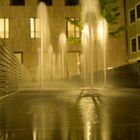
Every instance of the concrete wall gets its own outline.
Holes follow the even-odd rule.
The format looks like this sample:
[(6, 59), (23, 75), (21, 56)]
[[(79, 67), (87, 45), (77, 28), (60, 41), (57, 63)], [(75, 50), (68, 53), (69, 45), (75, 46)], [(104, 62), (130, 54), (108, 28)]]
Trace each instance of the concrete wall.
[[(125, 31), (121, 31), (123, 32), (120, 32), (119, 36), (115, 37), (109, 37), (107, 48), (107, 66), (108, 68), (113, 67), (120, 66), (128, 63), (127, 48), (126, 39), (126, 35)], [(113, 25), (113, 27), (111, 27), (111, 30), (115, 30), (114, 31), (120, 27), (125, 27), (125, 20), (124, 9), (124, 5), (123, 0), (118, 0), (117, 3), (118, 7), (119, 5), (119, 10), (120, 14), (118, 18), (118, 24)]]
[[(15, 52), (23, 52), (23, 63), (32, 74), (34, 80), (34, 78), (36, 74), (36, 68), (38, 64), (38, 56), (37, 52), (40, 45), (38, 45), (39, 39), (31, 39), (30, 37), (30, 33), (29, 28), (30, 30), (29, 18), (32, 17), (37, 17), (37, 0), (25, 0), (25, 6), (10, 6), (10, 4), (9, 0), (0, 0), (0, 17), (8, 17), (10, 20), (10, 37), (7, 39), (5, 39), (6, 45), (10, 48)], [(66, 32), (65, 18), (68, 17), (80, 17), (80, 11), (78, 6), (65, 6), (64, 4), (64, 0), (54, 0), (53, 2), (53, 6), (48, 6), (48, 12), (50, 24), (51, 40), (52, 46), (53, 44), (54, 51), (57, 55), (58, 49), (58, 42), (59, 34), (62, 32)], [(125, 32), (123, 32), (120, 37), (116, 38), (109, 38), (109, 42), (107, 48), (107, 67), (114, 67), (128, 63), (127, 62), (127, 56), (126, 47)], [(125, 23), (123, 11), (123, 2), (122, 0), (118, 0), (118, 4), (120, 8), (121, 15), (119, 18), (119, 24), (114, 26), (113, 28), (115, 29), (119, 26), (123, 26)], [(76, 45), (68, 46), (68, 51), (73, 52), (79, 52), (81, 49), (80, 44), (74, 44)], [(68, 63), (73, 65), (71, 70), (76, 72), (76, 68), (75, 70), (77, 64), (74, 65), (73, 62)], [(71, 57), (72, 59), (67, 61), (72, 61), (74, 61), (73, 60), (72, 55)], [(73, 55), (74, 59), (76, 55)], [(73, 75), (75, 74), (72, 72), (72, 76)]]
[[(10, 6), (10, 0), (0, 0), (0, 16), (1, 18), (5, 17), (9, 18), (10, 25), (10, 35), (8, 39), (4, 39), (4, 40), (7, 45), (12, 51), (17, 52), (23, 52), (23, 62), (24, 64), (33, 76), (33, 80), (36, 74), (36, 67), (38, 62), (37, 53), (38, 47), (40, 47), (40, 45), (38, 45), (39, 39), (31, 39), (30, 36), (30, 27), (29, 18), (32, 17), (37, 17), (37, 0), (25, 0), (25, 6)], [(66, 28), (65, 23), (65, 17), (77, 17), (80, 15), (79, 8), (76, 6), (65, 6), (64, 4), (64, 0), (55, 0), (57, 1), (53, 1), (53, 6), (48, 6), (48, 12), (50, 24), (51, 40), (51, 42), (53, 46), (55, 52), (57, 52), (58, 48), (58, 39), (59, 35), (61, 32), (65, 32)]]

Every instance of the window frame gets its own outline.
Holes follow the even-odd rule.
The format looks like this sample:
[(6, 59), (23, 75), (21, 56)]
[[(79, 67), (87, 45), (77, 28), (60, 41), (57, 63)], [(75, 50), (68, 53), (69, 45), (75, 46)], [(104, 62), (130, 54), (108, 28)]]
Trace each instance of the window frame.
[(21, 54), (21, 62), (23, 65), (23, 52), (21, 51), (15, 51), (13, 52), (15, 56), (15, 54)]
[[(137, 50), (137, 37), (134, 37), (130, 38), (130, 48), (131, 52), (130, 50), (131, 53), (136, 53), (138, 49)], [(135, 40), (136, 46), (136, 51), (133, 51), (132, 44), (132, 40), (135, 39), (136, 41)]]
[[(67, 21), (68, 18), (73, 18), (74, 20), (79, 19), (80, 21), (80, 18), (78, 17), (68, 17), (64, 18), (66, 19), (66, 33), (67, 38), (71, 38), (71, 37), (79, 39), (80, 37), (81, 39), (81, 32), (79, 27), (73, 24), (74, 28), (73, 27), (73, 32), (74, 36), (69, 36), (69, 25), (68, 27), (69, 22), (68, 24), (69, 21)], [(76, 37), (77, 29), (75, 28), (79, 28), (78, 31), (79, 29), (78, 34), (79, 32), (79, 37)]]
[(47, 0), (38, 0), (38, 5), (40, 2), (44, 2), (47, 6), (53, 6), (53, 0), (51, 0), (51, 4), (47, 4)]
[[(0, 38), (7, 39), (8, 39), (10, 34), (8, 33), (10, 32), (9, 29), (10, 31), (9, 24), (9, 18), (7, 17), (0, 17), (0, 19), (3, 19), (3, 37), (0, 36)], [(6, 24), (8, 23), (8, 27)], [(7, 20), (8, 22), (5, 21)], [(7, 26), (7, 27), (6, 28), (6, 26)]]
[[(36, 25), (37, 24), (37, 20), (39, 20), (39, 18), (38, 17), (31, 17), (29, 18), (29, 31), (30, 31), (30, 37), (31, 39), (36, 39), (41, 37), (39, 37), (39, 30), (37, 30)], [(31, 30), (31, 19), (33, 19), (33, 31)], [(34, 37), (32, 37), (32, 32), (34, 35), (33, 35)], [(40, 24), (38, 23), (38, 24)], [(39, 21), (38, 21), (39, 22)], [(38, 34), (38, 35), (37, 35)]]
[(140, 51), (140, 43), (138, 38), (140, 37), (140, 34), (138, 34), (136, 35), (137, 43), (137, 50)]
[[(136, 12), (135, 8), (131, 8), (130, 10), (129, 8), (129, 24), (131, 25), (135, 23), (136, 21)], [(134, 19), (135, 19), (132, 23), (131, 20), (131, 14), (130, 13), (133, 9), (134, 11), (134, 17), (135, 15)]]
[(135, 9), (136, 13), (135, 11), (136, 15), (136, 20), (140, 20), (140, 14), (138, 19), (137, 7), (139, 5), (140, 7), (140, 2), (136, 4), (135, 7)]
[(21, 4), (22, 3), (18, 4), (13, 4), (14, 2), (14, 0), (10, 0), (10, 6), (25, 6), (26, 0), (23, 0), (23, 3)]
[(75, 6), (79, 5), (79, 0), (77, 0), (77, 4), (76, 2), (72, 4), (68, 4), (68, 1), (70, 0), (64, 0), (64, 5), (67, 6)]

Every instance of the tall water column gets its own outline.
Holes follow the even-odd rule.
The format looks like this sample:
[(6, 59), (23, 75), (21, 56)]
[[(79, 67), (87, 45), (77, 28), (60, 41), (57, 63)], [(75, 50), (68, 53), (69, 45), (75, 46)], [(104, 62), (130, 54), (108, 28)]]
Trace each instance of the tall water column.
[(98, 81), (96, 75), (97, 71), (104, 71), (103, 76), (103, 85), (106, 85), (106, 51), (107, 33), (107, 25), (106, 20), (102, 17), (100, 13), (100, 9), (98, 0), (82, 0), (82, 15), (81, 13), (82, 19), (83, 28), (82, 33), (82, 76), (84, 86), (90, 86), (92, 90), (97, 84)]
[(66, 76), (66, 56), (67, 44), (66, 37), (65, 33), (61, 32), (63, 33), (60, 33), (59, 38), (59, 67), (60, 79), (62, 79), (62, 82)]
[(37, 55), (41, 58), (38, 60), (40, 60), (39, 64), (40, 70), (40, 81), (42, 89), (44, 87), (44, 83), (47, 79), (46, 75), (45, 75), (47, 67), (46, 68), (47, 62), (46, 55), (45, 55), (48, 51), (49, 46), (51, 46), (50, 43), (51, 45), (50, 40), (50, 32), (49, 21), (47, 7), (45, 3), (44, 2), (40, 2), (38, 6), (38, 14), (40, 25), (40, 39), (41, 37), (40, 45), (40, 49), (39, 53), (41, 54)]

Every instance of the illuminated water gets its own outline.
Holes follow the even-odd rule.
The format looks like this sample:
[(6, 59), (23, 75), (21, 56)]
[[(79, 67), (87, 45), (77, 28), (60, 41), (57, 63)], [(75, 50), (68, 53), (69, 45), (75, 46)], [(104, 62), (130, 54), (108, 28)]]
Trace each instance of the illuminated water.
[[(82, 69), (83, 87), (89, 86), (89, 90), (84, 89), (83, 93), (82, 95), (80, 89), (76, 90), (69, 85), (68, 86), (68, 91), (64, 90), (64, 82), (60, 82), (63, 86), (63, 90), (56, 90), (55, 86), (51, 87), (51, 90), (32, 90), (19, 91), (18, 94), (12, 95), (7, 99), (2, 99), (0, 109), (0, 139), (3, 140), (54, 140), (113, 140), (122, 140), (140, 140), (140, 115), (139, 110), (140, 106), (139, 89), (132, 92), (130, 96), (130, 89), (125, 90), (115, 89), (99, 89), (95, 94), (96, 85), (95, 74), (93, 73), (99, 70), (104, 70), (104, 86), (106, 86), (106, 55), (107, 33), (107, 24), (104, 18), (101, 17), (97, 0), (83, 0), (83, 9), (82, 18), (83, 22), (82, 41), (82, 55), (81, 60)], [(48, 20), (46, 7), (42, 2), (39, 6), (39, 13), (41, 29), (41, 38), (39, 55), (40, 77), (41, 88), (46, 88), (46, 81), (51, 81), (55, 79), (55, 65), (56, 65), (53, 47), (50, 42), (50, 38)], [(58, 51), (59, 60), (58, 73), (57, 78), (63, 81), (66, 77), (66, 50), (67, 52), (66, 36), (64, 33), (60, 33), (59, 40), (59, 53)]]
[[(82, 50), (81, 61), (82, 71), (83, 89), (87, 86), (90, 87), (91, 92), (85, 93), (88, 95), (89, 93), (89, 97), (94, 95), (97, 82), (96, 79), (96, 72), (100, 70), (104, 71), (102, 80), (103, 78), (104, 80), (103, 85), (99, 85), (105, 87), (106, 85), (106, 54), (107, 36), (108, 32), (107, 31), (107, 24), (106, 20), (102, 17), (100, 13), (100, 9), (98, 0), (82, 0), (82, 17), (81, 17), (83, 25), (82, 36)], [(82, 121), (84, 121), (84, 125), (85, 131), (84, 130), (85, 140), (95, 139), (96, 140), (97, 138), (97, 132), (96, 124), (94, 126), (93, 123), (95, 119), (97, 124), (98, 121), (98, 114), (93, 115), (92, 110), (93, 112), (93, 108), (90, 109), (91, 106), (88, 106), (88, 108), (85, 113), (89, 112), (91, 113), (88, 113), (88, 118), (86, 118)], [(104, 134), (105, 128), (108, 132), (109, 130), (109, 126), (104, 124), (101, 128), (101, 130)], [(103, 139), (109, 140), (106, 134)], [(84, 110), (83, 115), (85, 112)]]
[(39, 64), (40, 72), (40, 80), (41, 86), (43, 89), (44, 85), (44, 81), (47, 81), (48, 77), (48, 75), (46, 75), (47, 71), (47, 57), (48, 49), (49, 49), (51, 45), (50, 40), (50, 32), (49, 21), (47, 7), (45, 3), (41, 2), (40, 2), (38, 6), (38, 15), (40, 23), (40, 39), (41, 37), (40, 46), (40, 50), (38, 56), (40, 57), (39, 61), (40, 60)]
[(95, 72), (100, 70), (104, 70), (104, 87), (106, 84), (106, 53), (107, 35), (107, 25), (106, 20), (102, 17), (100, 13), (100, 9), (99, 5), (98, 0), (86, 0), (88, 1), (83, 0), (82, 3), (82, 20), (83, 24), (82, 37), (82, 60), (81, 64), (83, 69), (82, 70), (82, 77), (84, 85), (85, 87), (85, 83), (89, 85), (91, 85), (90, 86), (92, 90), (95, 86), (96, 88), (96, 75), (94, 75)]
[[(83, 87), (87, 86), (87, 85), (91, 88), (91, 92), (89, 93), (93, 93), (94, 88), (96, 87), (95, 83), (96, 83), (94, 72), (98, 71), (99, 70), (104, 70), (104, 87), (106, 84), (106, 53), (107, 31), (107, 25), (105, 19), (100, 15), (99, 4), (97, 0), (86, 0), (88, 1), (83, 0), (82, 3), (82, 20), (83, 24), (82, 37), (82, 52), (81, 59), (82, 71)], [(48, 17), (44, 14), (48, 12), (47, 11), (42, 9), (46, 9), (46, 5), (45, 7), (42, 2), (39, 7), (40, 14), (41, 36), (41, 84), (43, 89), (44, 85), (45, 77), (44, 72), (46, 72), (46, 69), (44, 69), (44, 60), (45, 60), (44, 56), (44, 52), (47, 51), (49, 56), (49, 65), (47, 65), (50, 73), (49, 72), (50, 78), (48, 79), (53, 79), (53, 54), (54, 56), (53, 51), (50, 41), (50, 34), (46, 34), (46, 29), (49, 33)], [(88, 99), (85, 100), (79, 101), (79, 103), (82, 108), (81, 107), (81, 112), (83, 116), (84, 132), (85, 140), (90, 140), (91, 136), (91, 131), (94, 130), (93, 126), (94, 122), (95, 124), (99, 121), (98, 118), (97, 114), (93, 112), (94, 108), (92, 104), (93, 101), (90, 98), (90, 104)], [(67, 49), (66, 36), (64, 33), (60, 33), (59, 38), (59, 45), (58, 58), (59, 62), (58, 67), (58, 76), (60, 80), (61, 78), (63, 82), (66, 77), (66, 51)], [(39, 114), (44, 118), (40, 118), (43, 122), (44, 123), (40, 122), (41, 127), (45, 127), (42, 125), (46, 124), (46, 118), (43, 117), (45, 115), (42, 107), (44, 106), (40, 106), (40, 111), (43, 110)], [(34, 126), (33, 135), (34, 135), (34, 139), (36, 140), (36, 126)], [(42, 138), (45, 139), (46, 137), (46, 133), (42, 131)], [(86, 101), (87, 105), (84, 103)], [(104, 129), (104, 125), (103, 128), (101, 129)], [(35, 120), (34, 123), (36, 122)]]
[(48, 71), (49, 77), (49, 81), (53, 81), (53, 80), (55, 77), (55, 55), (53, 51), (53, 47), (51, 46), (49, 46), (48, 51), (48, 56), (49, 54), (48, 61), (48, 65), (47, 66), (49, 70)]
[[(100, 15), (100, 11), (99, 4), (97, 0), (86, 0), (88, 1), (83, 0), (82, 3), (82, 21), (83, 25), (82, 36), (82, 50), (81, 61), (82, 71), (83, 87), (87, 86), (91, 88), (90, 94), (93, 93), (94, 89), (96, 86), (96, 76), (94, 73), (99, 70), (104, 70), (104, 87), (106, 84), (106, 55), (107, 33), (107, 24), (104, 18)], [(40, 63), (40, 72), (41, 86), (42, 88), (46, 87), (46, 80), (51, 80), (55, 79), (55, 56), (53, 52), (53, 48), (50, 43), (49, 22), (46, 7), (43, 3), (41, 3), (38, 8), (40, 21), (41, 40)], [(84, 139), (86, 140), (90, 140), (92, 136), (96, 138), (95, 133), (91, 134), (92, 130), (95, 131), (94, 124), (99, 123), (99, 119), (95, 111), (95, 107), (91, 98), (90, 96), (88, 99), (79, 100), (78, 104), (81, 106), (82, 120), (83, 125), (84, 123)], [(60, 33), (59, 38), (58, 62), (58, 66), (57, 79), (61, 79), (63, 82), (66, 77), (67, 70), (66, 67), (66, 53), (67, 49), (66, 36), (64, 33)], [(36, 114), (34, 117), (33, 126), (34, 124), (33, 132), (33, 136), (34, 140), (36, 140), (37, 134), (36, 127), (40, 126), (42, 128), (46, 127), (43, 125), (47, 124), (47, 119), (43, 116), (47, 116), (44, 113), (44, 106), (38, 106), (39, 114), (40, 115)], [(42, 129), (41, 134), (42, 139), (46, 139), (46, 137), (50, 138), (49, 134), (46, 134), (44, 129), (43, 131)], [(37, 120), (36, 119), (36, 115), (38, 115), (40, 122), (39, 124), (36, 124)], [(104, 130), (105, 128), (108, 129), (107, 125), (105, 126), (103, 125), (101, 129)], [(54, 121), (55, 120), (50, 120), (52, 126)], [(66, 129), (66, 133), (68, 136), (68, 130)], [(67, 118), (64, 113), (65, 118), (67, 121)], [(47, 63), (46, 58), (48, 58), (48, 62)], [(63, 123), (64, 119), (62, 122), (59, 123)], [(48, 55), (45, 54), (47, 53)]]
[(66, 52), (67, 48), (66, 37), (65, 33), (60, 33), (59, 38), (59, 55), (58, 53), (59, 59), (59, 67), (60, 79), (64, 80), (64, 79), (66, 76)]

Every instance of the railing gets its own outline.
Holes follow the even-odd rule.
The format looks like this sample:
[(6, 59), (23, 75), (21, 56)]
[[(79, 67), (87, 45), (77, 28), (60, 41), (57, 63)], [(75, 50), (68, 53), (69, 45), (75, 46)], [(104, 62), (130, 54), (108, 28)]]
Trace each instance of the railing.
[(107, 76), (108, 80), (107, 78), (108, 85), (111, 85), (117, 87), (127, 87), (136, 88), (140, 88), (140, 63), (138, 62), (135, 63), (121, 66), (120, 66), (116, 68), (109, 70), (108, 69)]
[[(140, 88), (140, 62), (136, 62), (136, 63), (124, 65), (122, 66), (116, 67), (112, 69), (107, 70), (106, 73), (106, 87), (109, 87), (113, 88), (111, 87), (124, 88)], [(96, 84), (98, 87), (103, 86), (105, 85), (104, 82), (104, 71), (98, 71), (95, 73), (96, 77)]]
[(12, 52), (6, 47), (5, 43), (1, 40), (0, 41), (0, 97), (2, 94), (6, 94), (19, 90), (17, 89), (21, 89), (23, 86), (24, 74), (22, 74), (26, 71), (25, 70), (24, 66), (20, 63), (18, 61)]

